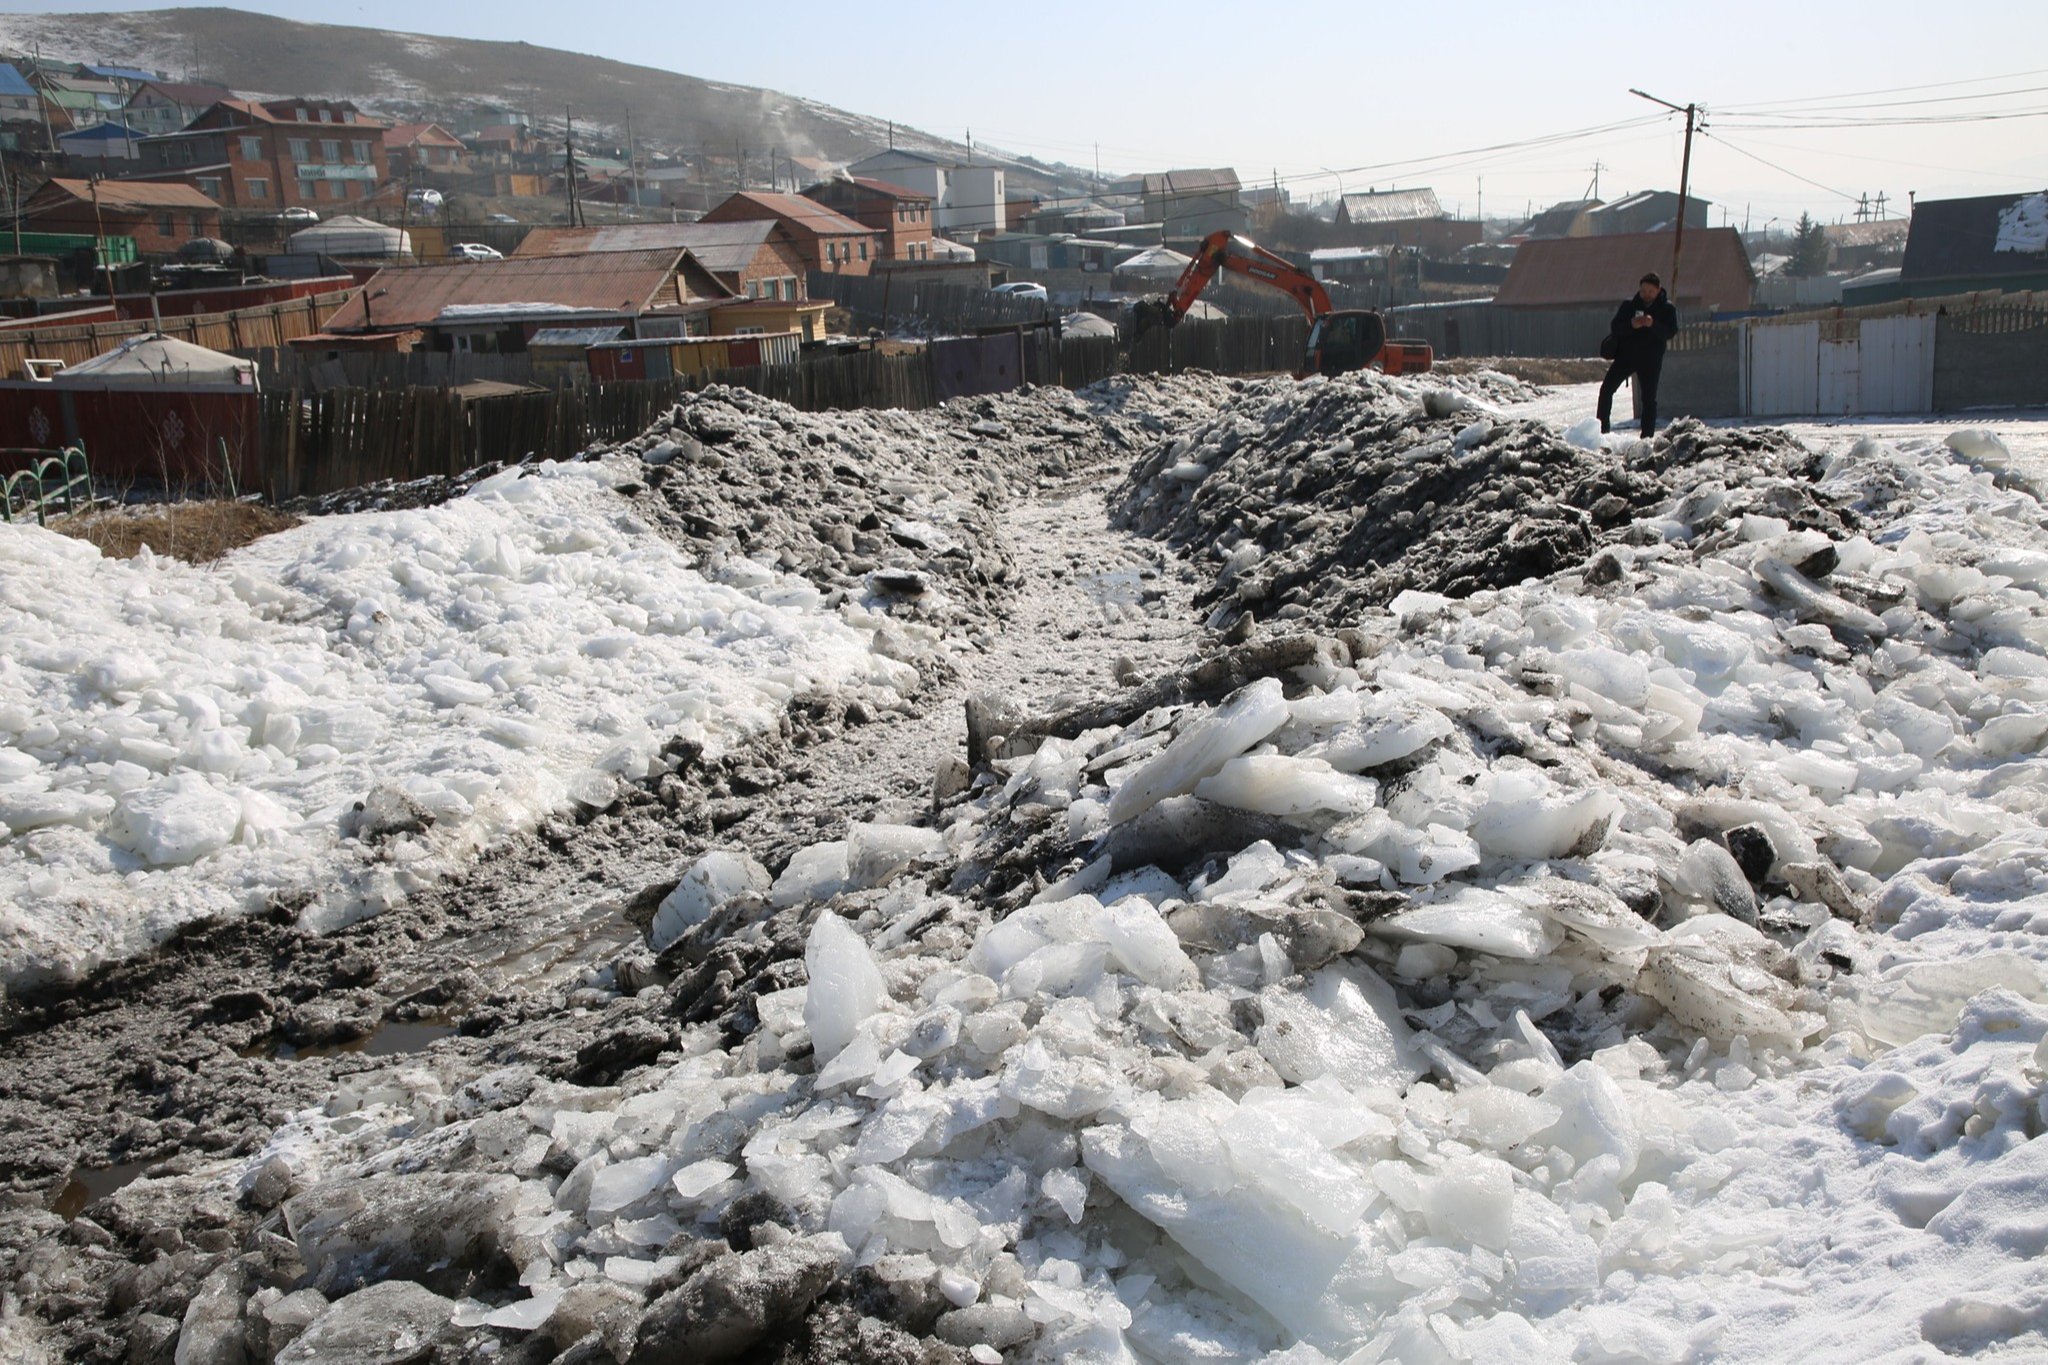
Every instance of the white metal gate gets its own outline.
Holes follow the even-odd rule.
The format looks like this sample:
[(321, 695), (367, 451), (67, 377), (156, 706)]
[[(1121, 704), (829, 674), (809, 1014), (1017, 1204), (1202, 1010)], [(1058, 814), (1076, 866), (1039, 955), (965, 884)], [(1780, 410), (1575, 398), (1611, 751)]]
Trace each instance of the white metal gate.
[(1860, 413), (1932, 413), (1936, 317), (1930, 313), (1868, 319), (1861, 322)]
[(1931, 313), (1869, 319), (1839, 319), (1779, 325), (1748, 323), (1741, 328), (1740, 399), (1745, 416), (1830, 416), (1932, 412), (1935, 318)]
[(1744, 325), (1741, 331), (1742, 410), (1746, 416), (1806, 415), (1816, 412), (1819, 330), (1818, 322), (1770, 326)]

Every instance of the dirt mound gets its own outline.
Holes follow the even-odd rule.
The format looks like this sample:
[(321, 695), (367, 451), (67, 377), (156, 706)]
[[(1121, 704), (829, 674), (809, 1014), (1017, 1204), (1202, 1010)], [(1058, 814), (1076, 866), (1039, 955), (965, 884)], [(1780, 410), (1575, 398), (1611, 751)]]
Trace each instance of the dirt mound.
[[(1211, 580), (1197, 595), (1219, 625), (1245, 609), (1262, 619), (1305, 619), (1336, 625), (1411, 588), (1459, 598), (1582, 565), (1604, 544), (1660, 534), (1637, 521), (1687, 493), (1714, 483), (1722, 488), (1705, 520), (1716, 524), (1744, 511), (1766, 512), (1799, 527), (1840, 528), (1843, 514), (1821, 506), (1807, 489), (1815, 458), (1783, 432), (1725, 431), (1681, 421), (1652, 443), (1576, 444), (1548, 423), (1503, 418), (1459, 392), (1364, 376), (1320, 386), (1271, 382), (1249, 387), (1210, 420), (1163, 443), (1137, 464), (1114, 497), (1117, 523), (1163, 539), (1210, 568)], [(1521, 386), (1500, 376), (1464, 376), (1453, 382), (1489, 395)]]

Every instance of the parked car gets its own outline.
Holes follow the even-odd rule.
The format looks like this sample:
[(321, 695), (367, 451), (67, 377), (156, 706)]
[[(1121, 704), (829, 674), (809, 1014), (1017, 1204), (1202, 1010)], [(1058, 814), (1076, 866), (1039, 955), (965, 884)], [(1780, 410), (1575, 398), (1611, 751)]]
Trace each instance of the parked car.
[(275, 215), (275, 220), (282, 223), (295, 224), (310, 224), (319, 222), (319, 215), (315, 210), (304, 206), (293, 206), (285, 209)]
[(1048, 291), (1042, 284), (1025, 281), (1014, 281), (994, 286), (991, 292), (1015, 298), (1036, 300), (1043, 302), (1049, 301)]
[(414, 188), (407, 193), (407, 202), (410, 209), (420, 213), (430, 215), (436, 212), (443, 206), (443, 196), (439, 191), (429, 188)]
[(501, 252), (485, 244), (469, 242), (453, 244), (449, 249), (451, 258), (469, 261), (495, 261), (504, 259)]
[(502, 224), (516, 224), (520, 221), (512, 215), (498, 212), (494, 212), (489, 215), (489, 221)]

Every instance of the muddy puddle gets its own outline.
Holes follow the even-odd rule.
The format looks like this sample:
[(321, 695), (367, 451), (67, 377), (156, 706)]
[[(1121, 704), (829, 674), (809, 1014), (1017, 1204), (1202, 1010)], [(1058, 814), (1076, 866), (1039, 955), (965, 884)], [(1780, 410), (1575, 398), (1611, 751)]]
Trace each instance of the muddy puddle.
[(67, 1220), (73, 1219), (93, 1204), (115, 1193), (142, 1175), (156, 1161), (151, 1160), (117, 1164), (103, 1168), (76, 1168), (52, 1205), (53, 1212)]

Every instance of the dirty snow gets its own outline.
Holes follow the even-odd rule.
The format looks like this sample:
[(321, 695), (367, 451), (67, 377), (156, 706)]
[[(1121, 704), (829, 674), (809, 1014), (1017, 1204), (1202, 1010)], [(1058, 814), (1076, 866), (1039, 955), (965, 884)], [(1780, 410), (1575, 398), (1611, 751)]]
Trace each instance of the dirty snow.
[(0, 527), (0, 968), (5, 981), (68, 976), (151, 943), (194, 918), (304, 902), (306, 923), (329, 927), (391, 904), (498, 840), (574, 803), (609, 805), (620, 783), (648, 778), (673, 742), (719, 749), (774, 722), (790, 697), (813, 689), (872, 688), (890, 696), (915, 680), (914, 669), (873, 652), (877, 620), (862, 608), (828, 609), (809, 583), (749, 562), (715, 583), (650, 528), (615, 490), (639, 465), (620, 461), (507, 470), (443, 507), (313, 520), (200, 569), (143, 552), (126, 562), (34, 526)]
[[(605, 1084), (571, 1083), (509, 1044), (490, 1063), (444, 1050), (364, 1073), (207, 1178), (259, 1208), (272, 1187), (294, 1252), (351, 1311), (345, 1268), (431, 1253), (408, 1228), (477, 1228), (496, 1274), (444, 1286), (454, 1330), (588, 1342), (618, 1359), (687, 1350), (714, 1303), (764, 1303), (739, 1340), (844, 1307), (833, 1284), (955, 1359), (1033, 1361), (1915, 1360), (2048, 1351), (2048, 523), (2035, 484), (2048, 462), (2041, 424), (2004, 420), (1965, 427), (1799, 428), (1808, 462), (1776, 440), (1724, 443), (1712, 467), (1668, 461), (1628, 489), (1592, 559), (1448, 591), (1302, 599), (1314, 648), (1282, 656), (1271, 632), (1242, 644), (1238, 684), (1055, 733), (942, 792), (922, 824), (857, 821), (770, 871), (733, 846), (678, 867), (651, 946), (588, 979), (585, 1034), (652, 1049)], [(1532, 453), (1569, 445), (1585, 394), (1562, 394), (1548, 430), (1437, 431), (1415, 387), (1365, 379), (1350, 410), (1319, 385), (1217, 394), (1212, 429), (1301, 430), (1299, 448), (1245, 441), (1248, 488), (1307, 454), (1456, 462), (1510, 437)], [(1231, 564), (1247, 537), (1222, 516), (1179, 523), (1199, 575)], [(1214, 475), (1182, 429), (1148, 454), (1159, 497)], [(1364, 413), (1399, 430), (1347, 452), (1322, 443), (1319, 412), (1339, 427)], [(204, 811), (159, 820), (164, 844), (210, 838)], [(859, 631), (804, 601), (813, 636)], [(268, 592), (305, 554), (269, 561)], [(196, 1297), (185, 1332), (216, 1320)], [(1282, 495), (1245, 512), (1282, 517)]]

